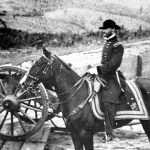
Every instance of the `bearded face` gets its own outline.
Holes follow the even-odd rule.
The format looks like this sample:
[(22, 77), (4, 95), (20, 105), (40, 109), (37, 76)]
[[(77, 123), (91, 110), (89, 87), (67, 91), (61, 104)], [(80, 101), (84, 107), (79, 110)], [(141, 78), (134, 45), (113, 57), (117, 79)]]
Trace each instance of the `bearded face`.
[(113, 30), (109, 28), (104, 30), (103, 31), (104, 38), (108, 38), (113, 34), (114, 34)]

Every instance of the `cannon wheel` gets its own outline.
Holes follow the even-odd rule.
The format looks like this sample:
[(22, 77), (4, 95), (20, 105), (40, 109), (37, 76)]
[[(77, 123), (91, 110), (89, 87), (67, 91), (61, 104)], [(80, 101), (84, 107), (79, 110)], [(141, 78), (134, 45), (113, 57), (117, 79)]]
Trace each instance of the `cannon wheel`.
[[(56, 93), (51, 91), (47, 89), (46, 90), (48, 94), (49, 100), (49, 104), (51, 105), (48, 110), (48, 115), (46, 119), (46, 121), (53, 119), (54, 117), (58, 117), (61, 118), (61, 116), (57, 115), (61, 112), (61, 108), (59, 104), (58, 106), (59, 101), (57, 95), (56, 97)], [(29, 70), (29, 69), (33, 64), (35, 61), (41, 57), (41, 54), (36, 54), (38, 55), (33, 54), (32, 55), (26, 56), (19, 59), (15, 60), (11, 62), (13, 64), (11, 65), (20, 66), (22, 68), (27, 69), (25, 70)], [(33, 122), (31, 122), (25, 118), (23, 118), (25, 117), (21, 118), (27, 122), (31, 123)], [(55, 124), (53, 121), (53, 125), (55, 126)], [(53, 105), (55, 107), (50, 107)]]
[(36, 88), (35, 88), (30, 91), (26, 89), (22, 86), (19, 83), (19, 82), (26, 72), (25, 70), (15, 66), (0, 66), (0, 138), (6, 140), (22, 140), (29, 137), (34, 134), (41, 128), (44, 123), (48, 113), (48, 107), (47, 103), (48, 96), (46, 90), (41, 82)]

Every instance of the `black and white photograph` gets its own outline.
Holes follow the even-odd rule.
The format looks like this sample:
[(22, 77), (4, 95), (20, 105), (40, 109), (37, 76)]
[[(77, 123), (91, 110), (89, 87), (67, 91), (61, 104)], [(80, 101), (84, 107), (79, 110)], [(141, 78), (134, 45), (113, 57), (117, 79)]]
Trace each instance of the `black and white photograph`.
[(150, 150), (150, 0), (0, 0), (0, 150)]

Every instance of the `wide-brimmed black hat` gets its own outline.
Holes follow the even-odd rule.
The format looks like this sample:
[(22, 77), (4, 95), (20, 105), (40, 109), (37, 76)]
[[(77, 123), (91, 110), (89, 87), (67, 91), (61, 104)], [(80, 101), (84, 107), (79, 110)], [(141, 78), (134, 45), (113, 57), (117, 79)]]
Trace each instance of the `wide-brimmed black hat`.
[(107, 21), (106, 19), (103, 23), (103, 26), (98, 28), (101, 29), (108, 29), (109, 28), (119, 30), (120, 28), (121, 27), (117, 25), (113, 20), (109, 19)]

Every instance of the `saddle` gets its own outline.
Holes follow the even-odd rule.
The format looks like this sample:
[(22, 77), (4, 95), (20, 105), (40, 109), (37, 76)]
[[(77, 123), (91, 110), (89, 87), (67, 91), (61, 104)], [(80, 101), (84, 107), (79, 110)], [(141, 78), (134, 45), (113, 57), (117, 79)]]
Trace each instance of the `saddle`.
[[(145, 105), (139, 88), (135, 81), (133, 80), (125, 80), (125, 94), (124, 92), (125, 99), (123, 103), (119, 104), (117, 104), (116, 120), (129, 119), (149, 119), (149, 116)], [(99, 76), (88, 73), (87, 75), (86, 73), (86, 81), (89, 88), (89, 95), (91, 92), (95, 92), (94, 98), (93, 96), (92, 99), (89, 100), (92, 112), (95, 117), (100, 120), (104, 120), (104, 114), (101, 105), (101, 100), (99, 95), (97, 94), (99, 90), (103, 87), (103, 88), (107, 87), (107, 82), (99, 77)]]

